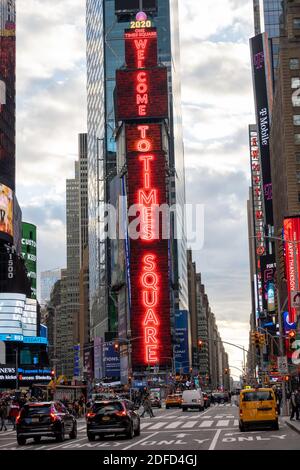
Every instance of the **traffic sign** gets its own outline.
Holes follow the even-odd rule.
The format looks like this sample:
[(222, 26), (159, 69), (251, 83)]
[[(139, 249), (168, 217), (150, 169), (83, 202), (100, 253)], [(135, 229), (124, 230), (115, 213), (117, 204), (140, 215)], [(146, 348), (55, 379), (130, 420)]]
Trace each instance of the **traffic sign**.
[(288, 372), (288, 363), (287, 358), (286, 356), (282, 356), (277, 358), (278, 368), (279, 373), (282, 374), (287, 374)]
[(291, 291), (291, 307), (294, 308), (300, 308), (300, 291)]

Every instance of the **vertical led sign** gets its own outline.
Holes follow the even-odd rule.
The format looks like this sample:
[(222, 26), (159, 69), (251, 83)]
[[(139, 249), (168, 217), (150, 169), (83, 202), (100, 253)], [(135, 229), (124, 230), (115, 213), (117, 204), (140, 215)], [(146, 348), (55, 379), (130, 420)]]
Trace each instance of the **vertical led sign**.
[(300, 217), (291, 217), (284, 220), (285, 257), (287, 278), (288, 298), (289, 321), (292, 323), (296, 321), (296, 309), (292, 307), (292, 301), (291, 297), (292, 293), (298, 291), (300, 288), (300, 258), (299, 254), (300, 226)]
[[(162, 139), (163, 119), (168, 118), (168, 101), (167, 68), (157, 66), (157, 33), (155, 28), (143, 29), (125, 30), (126, 69), (117, 70), (117, 120), (125, 122), (127, 174), (127, 186), (129, 218), (131, 303), (132, 368), (134, 370), (156, 365), (163, 367), (171, 364), (170, 292), (169, 279), (169, 254), (167, 237), (163, 237), (162, 222), (167, 222), (162, 216), (157, 217), (159, 206), (168, 204), (166, 175), (167, 155), (163, 150)], [(138, 211), (139, 217), (138, 227), (132, 223), (136, 218)], [(132, 207), (138, 210), (131, 211)]]

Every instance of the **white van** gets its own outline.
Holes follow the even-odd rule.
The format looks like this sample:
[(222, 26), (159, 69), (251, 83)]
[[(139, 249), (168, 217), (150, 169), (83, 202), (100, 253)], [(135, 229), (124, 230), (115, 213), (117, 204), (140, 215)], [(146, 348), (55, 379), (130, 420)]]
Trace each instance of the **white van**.
[(182, 400), (182, 410), (183, 412), (190, 408), (192, 409), (196, 408), (200, 411), (204, 411), (204, 399), (202, 391), (200, 389), (197, 389), (193, 390), (187, 390), (183, 391)]

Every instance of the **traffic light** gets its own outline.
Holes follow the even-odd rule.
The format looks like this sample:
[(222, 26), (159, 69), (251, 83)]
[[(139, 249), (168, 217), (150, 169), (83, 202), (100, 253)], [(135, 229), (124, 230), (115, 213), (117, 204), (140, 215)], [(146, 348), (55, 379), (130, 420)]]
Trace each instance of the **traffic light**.
[(260, 347), (263, 347), (265, 345), (266, 341), (265, 335), (263, 334), (259, 334), (259, 343)]
[(260, 334), (259, 332), (255, 332), (255, 345), (256, 347), (260, 347)]
[(253, 331), (251, 333), (251, 344), (254, 345), (256, 344), (255, 339), (256, 341), (256, 333), (257, 332)]
[(23, 377), (21, 373), (19, 373), (18, 376), (18, 381), (22, 381), (23, 379)]
[(289, 381), (289, 377), (287, 374), (284, 378), (284, 379), (287, 383)]
[(114, 343), (114, 348), (115, 352), (119, 352), (119, 344), (116, 340)]
[(54, 379), (55, 375), (55, 370), (51, 370), (51, 378)]
[(203, 340), (199, 339), (198, 342), (198, 348), (201, 349), (204, 343)]
[(293, 347), (294, 343), (296, 340), (296, 332), (295, 330), (291, 330), (288, 334), (289, 340), (289, 347), (290, 349), (294, 349)]
[(228, 367), (227, 369), (226, 367), (224, 370), (225, 375), (228, 375), (229, 371)]

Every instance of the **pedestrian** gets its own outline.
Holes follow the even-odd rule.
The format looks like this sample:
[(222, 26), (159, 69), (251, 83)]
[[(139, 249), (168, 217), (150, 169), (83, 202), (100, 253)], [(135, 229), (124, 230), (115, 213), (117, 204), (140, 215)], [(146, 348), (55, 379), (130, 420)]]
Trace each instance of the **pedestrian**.
[(142, 414), (141, 417), (144, 417), (145, 413), (148, 413), (150, 417), (150, 418), (154, 417), (153, 411), (152, 409), (151, 402), (149, 396), (147, 396), (144, 398), (143, 405), (144, 409)]
[(291, 392), (291, 396), (290, 400), (292, 409), (290, 420), (293, 420), (296, 413), (296, 420), (299, 420), (299, 416), (300, 400), (300, 393), (298, 390)]
[(20, 408), (17, 402), (15, 401), (13, 401), (11, 405), (10, 410), (9, 417), (13, 426), (14, 431), (16, 428), (16, 419), (19, 413), (20, 409)]
[(3, 431), (7, 431), (7, 428), (5, 422), (8, 416), (7, 408), (7, 404), (4, 402), (3, 401), (0, 405), (0, 427), (1, 425), (0, 431), (5, 430)]

